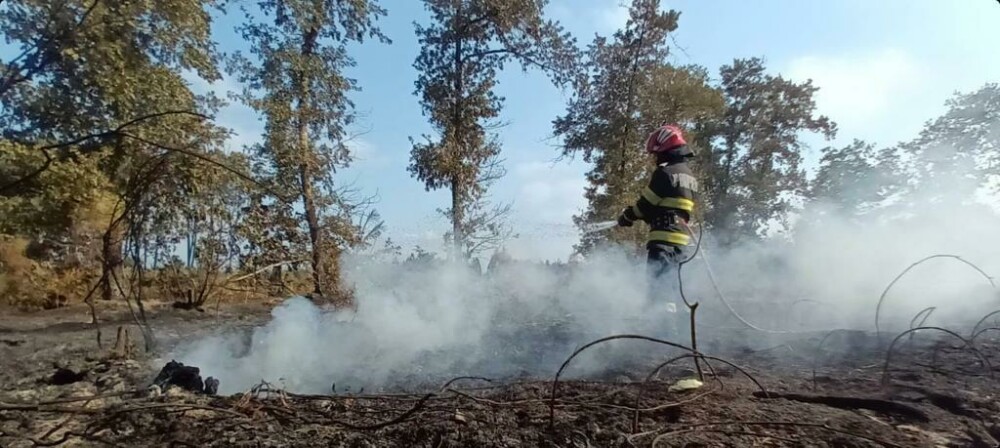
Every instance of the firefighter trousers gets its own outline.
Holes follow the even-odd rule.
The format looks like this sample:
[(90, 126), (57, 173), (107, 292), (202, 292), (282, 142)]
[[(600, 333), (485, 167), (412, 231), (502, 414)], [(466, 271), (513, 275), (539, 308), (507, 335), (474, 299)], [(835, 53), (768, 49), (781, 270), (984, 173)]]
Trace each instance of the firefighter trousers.
[(654, 307), (654, 316), (664, 316), (662, 324), (665, 330), (664, 334), (677, 340), (671, 342), (686, 343), (684, 337), (689, 334), (689, 311), (681, 298), (677, 273), (678, 265), (684, 258), (684, 252), (682, 247), (668, 244), (651, 244), (647, 249), (648, 296)]

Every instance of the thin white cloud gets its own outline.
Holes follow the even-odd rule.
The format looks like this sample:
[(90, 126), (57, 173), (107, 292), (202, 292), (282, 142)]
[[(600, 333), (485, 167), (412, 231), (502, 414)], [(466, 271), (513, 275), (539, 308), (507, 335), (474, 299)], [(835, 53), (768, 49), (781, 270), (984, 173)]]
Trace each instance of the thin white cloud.
[(625, 27), (630, 17), (628, 6), (622, 2), (615, 0), (610, 0), (608, 5), (598, 9), (597, 15), (600, 19), (600, 22), (606, 30), (614, 31)]
[(349, 149), (353, 158), (356, 162), (369, 163), (373, 163), (378, 162), (384, 159), (384, 155), (380, 153), (374, 144), (360, 136), (356, 136), (349, 139), (346, 143), (347, 148)]
[(555, 19), (562, 22), (586, 40), (594, 33), (609, 34), (625, 26), (629, 18), (629, 0), (558, 0), (550, 4), (548, 14)]
[(809, 55), (792, 60), (786, 73), (790, 78), (801, 81), (811, 78), (820, 89), (816, 97), (818, 110), (838, 123), (843, 133), (855, 135), (867, 133), (890, 122), (897, 109), (911, 97), (918, 94), (925, 81), (925, 72), (911, 55), (898, 49), (884, 49), (879, 51), (860, 54), (838, 55)]
[(571, 225), (573, 215), (578, 213), (587, 203), (583, 195), (586, 182), (579, 169), (569, 164), (553, 164), (549, 162), (528, 162), (516, 165), (512, 173), (519, 186), (515, 201), (515, 209), (520, 221), (524, 221), (526, 225), (540, 225), (544, 226), (561, 225)]

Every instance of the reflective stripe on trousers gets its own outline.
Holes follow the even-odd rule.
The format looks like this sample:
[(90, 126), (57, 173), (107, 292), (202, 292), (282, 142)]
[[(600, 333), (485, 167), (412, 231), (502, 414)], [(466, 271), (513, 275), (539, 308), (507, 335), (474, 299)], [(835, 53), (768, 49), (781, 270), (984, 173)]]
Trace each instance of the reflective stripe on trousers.
[(690, 244), (691, 237), (685, 233), (672, 231), (655, 230), (648, 233), (648, 242), (659, 243), (666, 243), (679, 246), (686, 246)]

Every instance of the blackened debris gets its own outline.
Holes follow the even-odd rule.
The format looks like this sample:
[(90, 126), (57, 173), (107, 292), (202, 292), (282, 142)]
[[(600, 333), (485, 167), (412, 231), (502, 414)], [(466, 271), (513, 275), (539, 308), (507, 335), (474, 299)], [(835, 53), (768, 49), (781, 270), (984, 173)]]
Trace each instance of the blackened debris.
[(210, 394), (214, 394), (218, 391), (219, 382), (216, 378), (209, 377), (206, 382), (202, 380), (199, 367), (186, 366), (181, 363), (171, 360), (161, 370), (152, 383), (158, 386), (165, 391), (168, 385), (174, 385), (186, 390), (193, 392)]
[(0, 343), (7, 345), (7, 346), (16, 347), (24, 343), (26, 341), (24, 340), (16, 340), (0, 339)]
[(84, 379), (86, 375), (86, 371), (76, 372), (70, 369), (59, 367), (57, 367), (49, 382), (54, 385), (66, 385), (78, 382)]
[(212, 377), (208, 377), (205, 381), (204, 388), (204, 393), (211, 395), (217, 394), (219, 385), (219, 380)]

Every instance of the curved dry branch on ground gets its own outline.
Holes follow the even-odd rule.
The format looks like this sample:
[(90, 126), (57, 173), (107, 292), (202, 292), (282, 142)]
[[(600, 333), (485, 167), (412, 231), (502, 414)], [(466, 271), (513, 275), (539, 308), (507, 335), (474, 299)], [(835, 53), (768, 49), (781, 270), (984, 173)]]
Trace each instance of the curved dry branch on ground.
[[(937, 308), (932, 306), (924, 309), (917, 313), (911, 320), (909, 327), (910, 329), (923, 326), (927, 320), (936, 309)], [(919, 318), (920, 322), (916, 323)], [(912, 333), (911, 338), (912, 340)]]
[[(682, 401), (675, 403), (670, 403), (652, 408), (648, 409), (639, 409), (642, 390), (661, 370), (670, 364), (679, 360), (696, 356), (692, 354), (685, 354), (670, 359), (660, 364), (649, 373), (640, 385), (640, 389), (637, 391), (634, 402), (634, 410), (632, 430), (633, 433), (637, 432), (640, 414), (641, 412), (652, 411), (673, 407), (692, 402), (695, 399), (706, 396), (712, 392), (700, 394), (692, 399)], [(716, 381), (720, 385), (720, 389), (724, 389), (724, 382), (720, 379), (713, 366), (706, 361), (708, 367)]]
[(964, 259), (957, 255), (947, 254), (935, 254), (924, 258), (913, 263), (905, 269), (892, 280), (883, 291), (878, 300), (875, 313), (875, 324), (876, 336), (881, 343), (880, 325), (879, 322), (882, 307), (887, 294), (896, 283), (911, 270), (922, 263), (939, 258), (948, 258), (953, 259), (967, 265), (986, 278), (992, 287), (996, 288), (993, 278), (980, 268), (974, 264)]
[(974, 343), (977, 338), (981, 335), (987, 332), (992, 331), (1000, 331), (1000, 327), (986, 327), (981, 329), (972, 335), (969, 339), (970, 343)]
[(970, 333), (970, 335), (974, 337), (977, 333), (977, 331), (981, 325), (982, 325), (991, 317), (995, 316), (1000, 315), (1000, 310), (996, 310), (985, 315), (977, 322)]
[(575, 350), (562, 364), (558, 370), (553, 380), (551, 395), (549, 402), (550, 413), (549, 418), (549, 424), (550, 428), (554, 427), (555, 419), (555, 404), (559, 379), (565, 369), (574, 358), (584, 351), (593, 346), (613, 340), (626, 339), (642, 340), (678, 348), (695, 354), (699, 353), (688, 347), (672, 342), (641, 335), (625, 334), (623, 335), (615, 335), (602, 338), (591, 342)]
[(429, 400), (437, 394), (430, 393), (425, 395), (415, 404), (409, 409), (395, 418), (387, 421), (369, 425), (358, 425), (343, 421), (332, 419), (329, 422), (335, 424), (354, 430), (375, 430), (403, 422), (407, 420), (412, 416), (423, 408)]
[(448, 389), (454, 383), (458, 381), (465, 380), (476, 380), (491, 383), (495, 382), (492, 379), (483, 377), (475, 376), (460, 376), (452, 379), (445, 383), (439, 390), (443, 392)]
[(896, 343), (908, 334), (923, 330), (931, 330), (943, 332), (956, 338), (962, 341), (967, 349), (972, 352), (978, 357), (990, 376), (993, 377), (992, 367), (988, 359), (978, 350), (974, 346), (971, 341), (948, 329), (937, 327), (918, 327), (907, 330), (901, 333), (894, 338), (887, 350), (881, 383), (884, 387), (889, 385), (890, 376), (890, 372), (889, 368), (891, 363), (892, 356)]
[(855, 330), (843, 329), (835, 329), (828, 332), (819, 342), (816, 347), (811, 368), (813, 391), (817, 391), (817, 369), (822, 349), (828, 338), (835, 334), (854, 331)]

